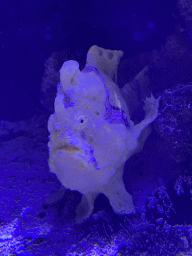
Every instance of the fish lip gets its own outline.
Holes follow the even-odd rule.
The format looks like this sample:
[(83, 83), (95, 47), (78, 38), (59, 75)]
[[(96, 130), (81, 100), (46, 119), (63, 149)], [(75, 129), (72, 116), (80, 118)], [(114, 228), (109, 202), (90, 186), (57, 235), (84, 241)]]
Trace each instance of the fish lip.
[(66, 144), (59, 144), (55, 149), (55, 151), (61, 150), (70, 152), (74, 151), (72, 152), (79, 152), (80, 151), (81, 153), (81, 150), (75, 146), (72, 145), (68, 143), (64, 143)]

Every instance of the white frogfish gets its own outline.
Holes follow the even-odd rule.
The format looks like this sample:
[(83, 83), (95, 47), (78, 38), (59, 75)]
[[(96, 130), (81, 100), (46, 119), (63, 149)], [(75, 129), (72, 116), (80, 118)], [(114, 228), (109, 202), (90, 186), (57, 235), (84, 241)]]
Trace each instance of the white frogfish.
[(83, 194), (81, 201), (76, 210), (76, 219), (81, 222), (90, 216), (93, 210), (95, 199), (100, 192), (106, 195), (115, 213), (120, 214), (128, 214), (134, 212), (134, 207), (132, 197), (126, 190), (122, 178), (124, 166), (127, 159), (141, 149), (149, 133), (143, 134), (149, 124), (154, 121), (158, 114), (159, 98), (155, 99), (153, 95), (145, 100), (145, 117), (139, 124), (135, 125), (130, 119), (129, 111), (126, 103), (122, 96), (119, 88), (115, 82), (117, 75), (117, 68), (119, 61), (123, 54), (123, 51), (116, 51), (106, 50), (97, 46), (92, 46), (87, 55), (87, 61), (85, 67), (81, 72), (79, 69), (79, 64), (73, 60), (65, 61), (60, 70), (60, 82), (57, 89), (57, 93), (54, 106), (55, 112), (50, 117), (48, 123), (48, 129), (50, 134), (48, 143), (49, 151), (49, 167), (51, 172), (54, 172), (61, 183), (67, 189), (76, 190)]

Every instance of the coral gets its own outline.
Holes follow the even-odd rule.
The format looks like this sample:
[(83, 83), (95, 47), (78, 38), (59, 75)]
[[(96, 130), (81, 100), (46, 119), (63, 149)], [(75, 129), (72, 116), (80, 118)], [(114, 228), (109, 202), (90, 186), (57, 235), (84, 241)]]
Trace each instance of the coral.
[(191, 84), (187, 85), (178, 85), (166, 90), (165, 91), (162, 96), (162, 104), (160, 110), (160, 114), (158, 118), (155, 123), (155, 127), (158, 134), (167, 142), (167, 146), (169, 147), (170, 151), (169, 151), (172, 158), (179, 162), (185, 161), (191, 157), (192, 151), (191, 143), (192, 137), (191, 131), (192, 127), (191, 123), (192, 113), (192, 107), (191, 103), (192, 93), (192, 85)]

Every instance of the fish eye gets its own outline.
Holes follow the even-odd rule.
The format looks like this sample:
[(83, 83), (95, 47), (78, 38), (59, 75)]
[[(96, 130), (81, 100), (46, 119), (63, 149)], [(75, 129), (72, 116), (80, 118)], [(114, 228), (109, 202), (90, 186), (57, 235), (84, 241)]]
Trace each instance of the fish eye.
[(84, 124), (87, 120), (87, 117), (83, 115), (81, 115), (78, 119), (78, 123), (80, 124)]

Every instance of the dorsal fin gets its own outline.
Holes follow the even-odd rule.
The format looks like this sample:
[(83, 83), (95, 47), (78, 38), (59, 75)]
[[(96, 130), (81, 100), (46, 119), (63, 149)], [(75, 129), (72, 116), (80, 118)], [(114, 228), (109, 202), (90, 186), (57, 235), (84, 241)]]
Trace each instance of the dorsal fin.
[(99, 72), (104, 74), (111, 78), (112, 80), (116, 82), (117, 80), (117, 68), (120, 60), (123, 55), (123, 53), (122, 51), (112, 50), (105, 49), (94, 45), (89, 50), (87, 54), (86, 66), (92, 66), (98, 69)]

